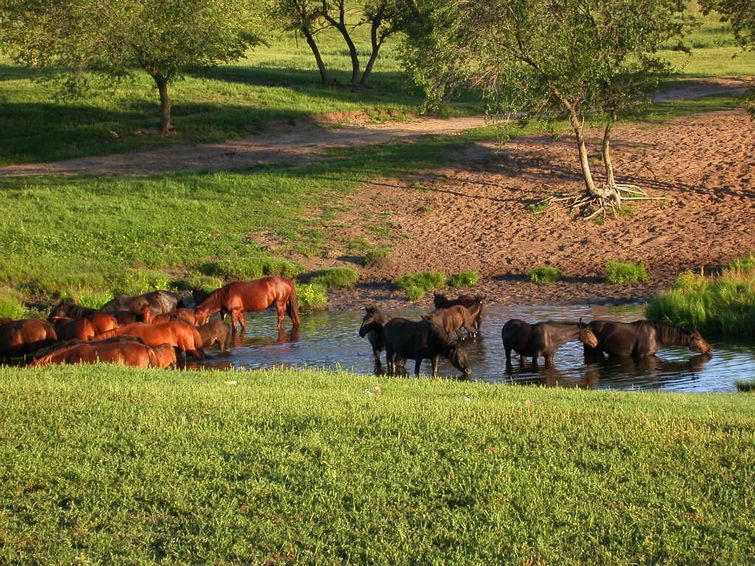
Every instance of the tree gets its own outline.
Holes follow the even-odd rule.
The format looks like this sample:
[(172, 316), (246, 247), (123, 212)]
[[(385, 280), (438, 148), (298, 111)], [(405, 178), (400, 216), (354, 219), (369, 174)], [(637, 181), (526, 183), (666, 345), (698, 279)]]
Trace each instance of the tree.
[(712, 10), (718, 12), (721, 20), (730, 23), (733, 29), (735, 36), (742, 47), (750, 49), (755, 49), (755, 0), (699, 0), (704, 13), (710, 13)]
[[(436, 99), (463, 85), (481, 88), (494, 110), (531, 116), (566, 116), (574, 133), (585, 190), (584, 196), (574, 200), (573, 205), (579, 208), (596, 207), (596, 213), (617, 207), (623, 198), (645, 198), (636, 187), (616, 183), (610, 155), (611, 128), (619, 114), (644, 100), (669, 66), (657, 53), (665, 41), (682, 33), (685, 29), (684, 2), (676, 0), (429, 0), (424, 10), (425, 23), (418, 31), (410, 32), (405, 57), (409, 69), (428, 94)], [(585, 117), (594, 113), (606, 117), (602, 147), (606, 181), (601, 184), (596, 183), (591, 170), (584, 130)]]
[(161, 110), (161, 134), (167, 134), (171, 127), (171, 103), (168, 87), (189, 67), (212, 65), (233, 60), (243, 55), (248, 47), (258, 42), (257, 2), (251, 0), (5, 0), (2, 7), (3, 39), (17, 61), (34, 68), (67, 70), (64, 81), (67, 92), (78, 92), (87, 87), (91, 72), (115, 81), (131, 76), (134, 70), (141, 69), (151, 76), (159, 93)]

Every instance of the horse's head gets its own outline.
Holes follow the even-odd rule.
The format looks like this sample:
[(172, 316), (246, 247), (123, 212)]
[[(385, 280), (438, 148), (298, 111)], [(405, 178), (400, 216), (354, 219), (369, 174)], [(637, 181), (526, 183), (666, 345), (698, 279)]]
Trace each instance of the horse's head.
[(359, 331), (359, 336), (363, 338), (371, 331), (376, 329), (376, 327), (382, 327), (385, 323), (385, 316), (379, 308), (373, 305), (369, 305), (365, 307), (365, 313)]
[(194, 312), (196, 323), (197, 325), (201, 325), (206, 324), (209, 318), (209, 309), (205, 307), (197, 307)]
[(690, 332), (688, 340), (688, 345), (690, 350), (703, 354), (711, 354), (713, 350), (709, 343), (708, 343), (697, 330)]
[(154, 322), (154, 314), (152, 310), (149, 306), (145, 305), (140, 310), (140, 314), (144, 323), (151, 324)]
[(578, 324), (579, 332), (578, 339), (584, 344), (591, 348), (597, 347), (598, 343), (598, 339), (594, 332), (590, 328), (588, 324), (584, 324), (581, 317)]
[(462, 347), (454, 345), (449, 349), (448, 358), (452, 365), (461, 371), (462, 371), (464, 379), (471, 379), (472, 374), (472, 370), (469, 364), (466, 353)]
[(443, 294), (437, 293), (433, 293), (433, 302), (436, 308), (440, 308), (448, 303), (448, 298)]

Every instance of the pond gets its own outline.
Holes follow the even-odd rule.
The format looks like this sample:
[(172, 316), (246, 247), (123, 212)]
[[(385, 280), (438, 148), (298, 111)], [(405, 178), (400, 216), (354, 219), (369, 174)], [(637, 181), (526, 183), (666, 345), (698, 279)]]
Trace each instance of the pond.
[[(507, 373), (500, 331), (507, 319), (517, 318), (530, 322), (552, 319), (571, 320), (600, 318), (627, 321), (643, 318), (644, 307), (640, 305), (624, 306), (509, 306), (498, 304), (486, 304), (481, 336), (475, 341), (464, 341), (475, 379), (493, 383), (535, 383), (553, 386), (632, 390), (637, 389), (656, 389), (693, 392), (717, 392), (736, 391), (735, 380), (755, 378), (755, 344), (710, 340), (715, 352), (712, 357), (701, 356), (683, 347), (672, 347), (662, 350), (657, 357), (638, 362), (627, 360), (619, 362), (609, 361), (586, 365), (583, 360), (582, 345), (578, 342), (568, 342), (555, 355), (554, 369), (533, 369), (529, 363), (521, 370), (517, 357), (513, 355), (513, 368)], [(286, 331), (281, 333), (276, 330), (274, 313), (267, 311), (247, 315), (248, 330), (245, 336), (235, 336), (235, 347), (230, 353), (208, 352), (211, 357), (201, 365), (208, 367), (234, 369), (254, 369), (278, 367), (343, 369), (361, 374), (374, 374), (372, 351), (368, 342), (357, 335), (364, 311), (327, 311), (302, 315), (300, 330), (294, 334), (290, 328), (290, 320), (286, 318)], [(423, 309), (392, 310), (390, 315), (416, 319), (428, 311)], [(444, 377), (456, 376), (460, 373), (442, 358), (439, 372)], [(430, 372), (430, 361), (424, 361), (422, 369), (423, 375)], [(413, 372), (414, 363), (410, 361), (406, 365)]]

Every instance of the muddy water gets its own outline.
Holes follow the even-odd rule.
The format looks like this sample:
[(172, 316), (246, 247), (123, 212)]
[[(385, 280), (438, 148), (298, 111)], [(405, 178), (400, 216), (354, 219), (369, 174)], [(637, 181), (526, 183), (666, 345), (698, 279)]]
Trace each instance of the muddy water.
[[(509, 306), (487, 305), (481, 336), (475, 341), (465, 343), (476, 380), (500, 383), (538, 383), (549, 385), (620, 389), (657, 389), (696, 392), (735, 391), (735, 380), (755, 378), (755, 343), (711, 342), (715, 351), (710, 359), (680, 347), (663, 349), (658, 356), (638, 363), (631, 360), (584, 365), (581, 343), (568, 342), (556, 353), (554, 369), (533, 369), (529, 363), (521, 369), (517, 357), (513, 358), (513, 366), (507, 373), (500, 333), (502, 325), (510, 318), (519, 318), (531, 322), (550, 319), (606, 318), (627, 321), (643, 318), (643, 308), (639, 306), (608, 307), (604, 306)], [(229, 353), (207, 352), (212, 356), (204, 365), (208, 367), (242, 369), (283, 367), (343, 369), (369, 375), (375, 371), (369, 343), (357, 335), (363, 313), (352, 311), (327, 311), (303, 316), (298, 334), (291, 334), (290, 321), (286, 318), (286, 332), (278, 333), (272, 311), (247, 316), (248, 328), (245, 336), (237, 336), (235, 348)], [(416, 309), (392, 311), (392, 315), (416, 319), (427, 311)], [(440, 374), (449, 377), (458, 375), (459, 371), (442, 360)], [(430, 372), (429, 361), (424, 361), (422, 373)], [(407, 365), (413, 372), (414, 362), (410, 360)]]

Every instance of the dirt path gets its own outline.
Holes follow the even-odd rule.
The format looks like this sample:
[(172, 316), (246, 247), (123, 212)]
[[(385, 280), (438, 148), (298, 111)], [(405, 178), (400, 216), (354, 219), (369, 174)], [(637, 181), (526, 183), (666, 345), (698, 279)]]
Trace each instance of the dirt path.
[[(491, 124), (482, 116), (445, 119), (420, 119), (415, 121), (356, 125), (340, 125), (328, 119), (302, 124), (277, 125), (274, 134), (270, 131), (240, 140), (192, 146), (182, 146), (127, 153), (88, 157), (55, 162), (14, 165), (0, 168), (0, 176), (60, 175), (69, 176), (85, 174), (92, 175), (142, 176), (175, 172), (192, 172), (240, 169), (269, 164), (290, 162), (303, 163), (326, 158), (323, 154), (328, 149), (360, 146), (397, 141), (409, 141), (428, 134), (449, 135)], [(677, 86), (658, 95), (657, 100), (690, 99), (713, 94), (740, 93), (746, 90), (744, 80), (731, 78), (691, 81), (686, 86)]]

